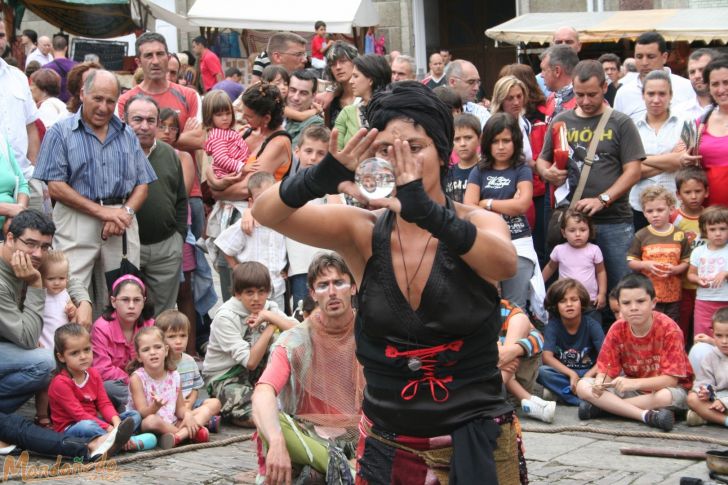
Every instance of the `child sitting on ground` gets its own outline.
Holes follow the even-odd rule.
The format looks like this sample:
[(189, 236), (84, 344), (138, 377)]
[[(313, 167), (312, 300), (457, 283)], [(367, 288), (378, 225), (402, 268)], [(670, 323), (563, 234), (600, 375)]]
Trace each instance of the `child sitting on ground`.
[[(54, 349), (54, 336), (55, 330), (75, 319), (76, 307), (73, 303), (67, 290), (69, 264), (63, 252), (51, 250), (45, 256), (40, 268), (46, 295), (43, 313), (43, 326), (39, 341), (39, 346), (48, 349)], [(47, 390), (37, 391), (35, 396), (36, 414), (36, 424), (46, 427), (51, 426), (49, 415)]]
[(209, 342), (203, 366), (203, 371), (209, 395), (218, 398), (222, 405), (221, 413), (223, 418), (228, 419), (235, 425), (252, 427), (252, 391), (265, 366), (275, 330), (287, 330), (299, 322), (286, 316), (273, 301), (269, 300), (271, 281), (268, 269), (261, 263), (251, 261), (238, 264), (233, 270), (233, 297), (224, 303), (217, 312), (212, 323)]
[(200, 389), (204, 388), (204, 383), (196, 361), (183, 351), (187, 348), (187, 343), (190, 327), (190, 322), (184, 314), (176, 310), (170, 309), (163, 312), (157, 317), (155, 324), (164, 334), (166, 343), (169, 347), (169, 351), (173, 362), (180, 377), (181, 387), (185, 405), (189, 411), (205, 406), (212, 417), (206, 426), (210, 432), (217, 433), (219, 430), (220, 418), (219, 414), (221, 406), (220, 401), (214, 398), (204, 399), (198, 398)]
[(654, 288), (649, 278), (640, 274), (631, 274), (624, 277), (616, 287), (622, 319), (616, 321), (608, 331), (597, 361), (598, 371), (596, 378), (581, 379), (577, 385), (577, 394), (582, 400), (579, 406), (578, 418), (585, 420), (600, 417), (604, 411), (612, 414), (640, 421), (665, 431), (670, 431), (674, 425), (674, 413), (669, 409), (680, 410), (686, 409), (687, 390), (692, 389), (693, 373), (685, 353), (682, 332), (675, 322), (665, 315), (654, 310), (656, 304)]
[(142, 418), (141, 431), (151, 432), (160, 435), (159, 444), (161, 449), (169, 449), (188, 439), (195, 443), (209, 442), (209, 431), (204, 425), (208, 423), (212, 415), (205, 406), (191, 411), (185, 405), (181, 389), (179, 373), (174, 368), (168, 345), (166, 345), (164, 335), (158, 327), (145, 327), (136, 334), (134, 338), (137, 359), (129, 365), (130, 377), (129, 381), (130, 393), (128, 409), (137, 410)]
[[(89, 332), (81, 325), (71, 323), (59, 327), (55, 332), (55, 356), (57, 367), (56, 373), (49, 387), (49, 396), (54, 430), (72, 437), (91, 439), (108, 433), (113, 441), (115, 435), (120, 432), (124, 434), (135, 432), (141, 424), (141, 417), (137, 411), (129, 411), (118, 414), (107, 395), (98, 371), (91, 367), (92, 357), (91, 345)], [(126, 445), (126, 449), (153, 448), (156, 444), (154, 437), (133, 436)]]
[(543, 337), (532, 325), (526, 313), (506, 300), (501, 300), (501, 318), (502, 324), (499, 336), (499, 365), (506, 390), (519, 401), (523, 410), (527, 416), (549, 423), (553, 421), (556, 403), (552, 401), (545, 401), (532, 393), (540, 363), (540, 356), (543, 345)]
[(604, 339), (604, 333), (599, 323), (585, 314), (583, 310), (589, 306), (589, 295), (585, 287), (575, 279), (568, 278), (558, 280), (548, 289), (545, 305), (551, 317), (545, 331), (545, 340), (542, 358), (544, 364), (539, 369), (537, 381), (562, 401), (570, 405), (579, 405), (579, 400), (576, 394), (576, 386), (579, 379), (594, 377), (597, 373), (597, 358)]
[[(272, 229), (262, 226), (253, 227), (252, 234), (248, 235), (243, 231), (241, 225), (233, 224), (222, 232), (214, 243), (224, 254), (228, 265), (233, 269), (239, 262), (255, 261), (264, 265), (269, 269), (272, 286), (272, 291), (269, 299), (274, 300), (280, 309), (285, 309), (285, 281), (283, 275), (287, 262), (285, 237)], [(267, 172), (257, 172), (248, 179), (248, 188), (250, 195), (249, 203), (251, 207), (256, 198), (275, 183), (274, 176)]]
[(640, 272), (651, 279), (656, 293), (656, 310), (662, 312), (676, 322), (680, 320), (680, 307), (682, 283), (682, 274), (687, 271), (690, 255), (688, 241), (683, 232), (675, 228), (669, 221), (669, 217), (676, 204), (675, 197), (665, 187), (654, 185), (645, 188), (640, 195), (640, 203), (649, 225), (638, 231), (627, 254), (628, 265), (633, 271)]
[[(670, 220), (676, 228), (684, 232), (689, 246), (690, 254), (697, 247), (705, 243), (700, 234), (699, 218), (703, 211), (704, 201), (708, 194), (708, 182), (706, 172), (701, 167), (686, 167), (677, 171), (675, 175), (676, 192), (681, 204), (670, 216)], [(680, 306), (680, 319), (677, 323), (681, 327), (689, 348), (693, 342), (693, 317), (697, 285), (689, 281), (685, 272), (682, 281), (682, 298)]]
[(712, 320), (713, 339), (715, 345), (709, 353), (705, 355), (696, 371), (696, 377), (693, 389), (688, 395), (687, 403), (690, 408), (687, 414), (687, 425), (692, 426), (702, 425), (708, 422), (728, 427), (728, 307), (723, 307), (715, 313)]

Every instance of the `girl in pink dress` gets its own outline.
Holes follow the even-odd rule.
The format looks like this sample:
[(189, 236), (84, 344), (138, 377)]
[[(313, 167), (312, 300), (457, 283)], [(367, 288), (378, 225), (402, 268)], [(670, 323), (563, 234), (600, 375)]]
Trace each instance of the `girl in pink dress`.
[(196, 443), (209, 442), (209, 432), (204, 425), (210, 420), (211, 414), (204, 406), (191, 411), (187, 408), (181, 391), (180, 376), (174, 365), (162, 331), (157, 327), (149, 327), (143, 329), (136, 334), (134, 341), (137, 356), (135, 361), (129, 366), (130, 374), (129, 384), (130, 394), (128, 409), (138, 411), (142, 418), (142, 430), (160, 435), (159, 444), (162, 449), (169, 449), (188, 439)]

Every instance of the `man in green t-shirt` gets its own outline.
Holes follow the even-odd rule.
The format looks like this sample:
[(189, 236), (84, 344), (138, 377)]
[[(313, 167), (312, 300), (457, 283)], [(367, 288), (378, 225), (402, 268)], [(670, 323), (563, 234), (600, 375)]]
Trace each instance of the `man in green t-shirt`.
[[(634, 236), (631, 208), (628, 202), (629, 189), (640, 180), (641, 161), (646, 157), (638, 130), (629, 117), (614, 110), (610, 116), (597, 147), (593, 163), (582, 195), (574, 208), (592, 217), (596, 227), (596, 242), (603, 254), (608, 277), (608, 289), (614, 287), (619, 280), (629, 272), (625, 256)], [(560, 170), (553, 162), (553, 146), (551, 129), (547, 131), (542, 151), (537, 162), (536, 169), (540, 176), (558, 189), (555, 194), (556, 206), (568, 204), (573, 196), (578, 183), (592, 136), (607, 105), (604, 100), (607, 87), (605, 75), (601, 64), (593, 59), (578, 62), (572, 73), (577, 108), (564, 111), (554, 117), (553, 122), (563, 121), (566, 125), (569, 150), (568, 169)]]

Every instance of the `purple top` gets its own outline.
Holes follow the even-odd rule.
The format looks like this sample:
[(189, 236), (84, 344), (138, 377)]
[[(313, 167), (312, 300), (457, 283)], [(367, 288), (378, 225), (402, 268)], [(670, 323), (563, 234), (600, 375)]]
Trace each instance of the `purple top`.
[(51, 69), (58, 73), (61, 78), (61, 89), (58, 98), (65, 103), (70, 98), (70, 94), (67, 89), (67, 73), (77, 64), (75, 61), (65, 58), (58, 58), (44, 65), (43, 67)]

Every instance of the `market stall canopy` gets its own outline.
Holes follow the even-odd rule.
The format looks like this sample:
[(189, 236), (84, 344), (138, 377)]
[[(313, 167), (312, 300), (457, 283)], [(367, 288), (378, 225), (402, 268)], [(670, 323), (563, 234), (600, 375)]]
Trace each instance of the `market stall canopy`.
[(702, 9), (666, 9), (596, 12), (567, 12), (533, 13), (522, 15), (502, 24), (486, 30), (486, 35), (494, 40), (513, 44), (526, 43), (536, 43), (543, 44), (551, 42), (554, 31), (563, 26), (571, 26), (579, 32), (580, 42), (615, 42), (623, 38), (634, 39), (644, 32), (656, 31), (662, 34), (667, 41), (703, 41), (707, 43), (716, 40), (728, 41), (728, 8), (706, 8)]
[(378, 25), (379, 19), (371, 0), (319, 0), (315, 2), (309, 2), (298, 0), (272, 0), (231, 2), (227, 0), (197, 0), (187, 14), (190, 23), (200, 27), (216, 27), (220, 28), (288, 31), (312, 31), (316, 20), (323, 20), (327, 25), (327, 31), (331, 33), (351, 33), (353, 27), (365, 27)]
[(18, 6), (27, 8), (46, 21), (73, 35), (97, 38), (107, 38), (121, 36), (140, 30), (154, 30), (154, 19), (163, 20), (183, 30), (193, 29), (185, 17), (165, 9), (157, 5), (151, 0), (15, 0), (8, 3), (18, 11)]

